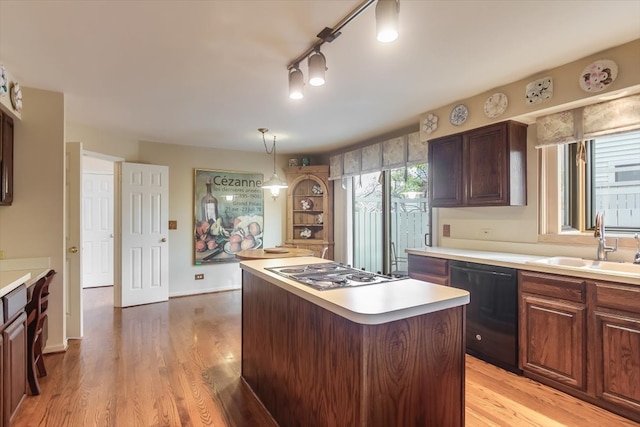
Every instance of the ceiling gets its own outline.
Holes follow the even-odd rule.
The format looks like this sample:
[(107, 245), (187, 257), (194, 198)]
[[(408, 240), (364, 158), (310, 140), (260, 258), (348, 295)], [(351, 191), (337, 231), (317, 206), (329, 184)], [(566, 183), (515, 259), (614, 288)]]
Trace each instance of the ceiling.
[[(288, 98), (287, 65), (316, 41), (316, 35), (325, 27), (333, 27), (359, 4), (361, 0), (70, 1), (0, 0), (0, 60), (22, 86), (64, 92), (67, 121), (141, 140), (248, 151), (264, 150), (257, 127), (267, 127), (277, 137), (279, 153), (317, 153), (330, 151), (417, 124), (422, 113), (618, 45), (640, 38), (640, 0), (606, 1), (434, 1), (402, 0), (400, 8), (400, 38), (391, 44), (381, 44), (375, 40), (375, 3), (346, 26), (338, 39), (322, 47), (327, 60), (327, 83), (321, 87), (305, 86), (305, 98), (296, 102)], [(301, 69), (307, 75), (306, 60)]]

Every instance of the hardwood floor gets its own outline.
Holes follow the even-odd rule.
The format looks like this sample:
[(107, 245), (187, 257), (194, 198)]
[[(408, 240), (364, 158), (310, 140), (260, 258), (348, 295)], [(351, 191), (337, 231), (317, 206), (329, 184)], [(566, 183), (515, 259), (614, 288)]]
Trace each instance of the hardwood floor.
[[(240, 379), (240, 291), (233, 291), (172, 299), (168, 302), (124, 309), (113, 309), (112, 288), (93, 288), (84, 290), (85, 324), (85, 339), (70, 341), (68, 352), (45, 355), (45, 362), (49, 375), (40, 379), (42, 395), (25, 397), (12, 426), (74, 426), (249, 426), (253, 427), (274, 426), (269, 416)], [(467, 355), (466, 390), (466, 426), (638, 426), (638, 424), (530, 380), (511, 374)]]

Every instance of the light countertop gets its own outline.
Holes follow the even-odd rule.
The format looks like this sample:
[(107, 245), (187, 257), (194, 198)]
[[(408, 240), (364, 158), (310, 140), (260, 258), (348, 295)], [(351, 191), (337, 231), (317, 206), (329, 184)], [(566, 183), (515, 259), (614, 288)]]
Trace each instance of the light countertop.
[(33, 284), (42, 277), (44, 277), (49, 270), (50, 269), (39, 269), (10, 270), (4, 271), (0, 271), (0, 297), (1, 297), (11, 292), (22, 284), (24, 284), (28, 287)]
[(283, 277), (263, 268), (327, 262), (327, 260), (312, 257), (294, 258), (242, 261), (239, 266), (244, 270), (285, 290), (347, 319), (360, 324), (380, 324), (464, 305), (469, 303), (469, 292), (460, 289), (433, 284), (411, 279), (406, 279), (376, 284), (319, 291), (311, 287)]
[(50, 270), (50, 258), (42, 257), (44, 258), (21, 258), (0, 260), (0, 297), (9, 293), (24, 283), (28, 287), (32, 285)]
[(472, 262), (514, 268), (521, 270), (540, 272), (592, 279), (640, 285), (640, 264), (638, 268), (638, 273), (631, 272), (595, 270), (569, 266), (540, 264), (535, 261), (551, 257), (544, 256), (472, 250), (435, 247), (406, 249), (406, 253), (415, 255), (446, 259)]

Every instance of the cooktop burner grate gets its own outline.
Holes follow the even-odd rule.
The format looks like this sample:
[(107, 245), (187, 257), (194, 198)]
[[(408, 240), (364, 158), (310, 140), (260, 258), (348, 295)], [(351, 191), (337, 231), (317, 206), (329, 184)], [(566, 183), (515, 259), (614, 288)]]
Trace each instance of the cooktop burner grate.
[(376, 280), (376, 276), (374, 274), (366, 273), (358, 273), (354, 274), (350, 274), (346, 276), (347, 279), (359, 282), (372, 282)]
[(323, 290), (347, 287), (351, 287), (389, 282), (399, 279), (369, 272), (334, 262), (326, 263), (309, 264), (293, 266), (271, 267), (265, 269), (287, 278), (312, 287), (318, 290)]

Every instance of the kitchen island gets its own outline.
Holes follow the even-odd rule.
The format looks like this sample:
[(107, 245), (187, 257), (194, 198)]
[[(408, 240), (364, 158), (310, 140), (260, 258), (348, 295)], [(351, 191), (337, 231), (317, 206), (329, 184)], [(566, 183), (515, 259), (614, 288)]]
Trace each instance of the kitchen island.
[(270, 272), (264, 268), (327, 262), (320, 258), (242, 261), (242, 377), (278, 423), (283, 426), (414, 426), (464, 426), (464, 377), (465, 364), (464, 330), (465, 306), (469, 301), (469, 292), (409, 279), (376, 284), (320, 291)]

